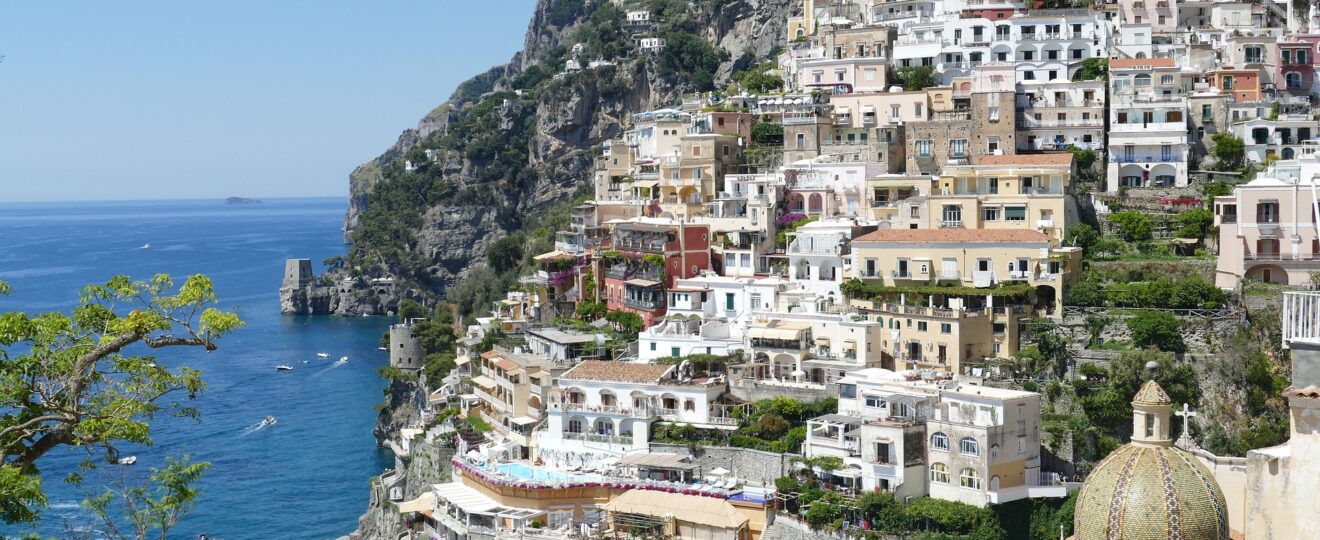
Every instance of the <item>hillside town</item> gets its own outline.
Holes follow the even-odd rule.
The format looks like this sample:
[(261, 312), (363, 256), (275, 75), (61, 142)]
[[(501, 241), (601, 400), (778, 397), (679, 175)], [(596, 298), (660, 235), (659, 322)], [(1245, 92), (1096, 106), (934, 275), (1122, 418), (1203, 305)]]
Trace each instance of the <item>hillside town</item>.
[[(723, 91), (689, 93), (680, 101), (621, 120), (627, 128), (597, 151), (589, 191), (573, 201), (550, 249), (514, 255), (529, 261), (514, 287), (475, 318), (451, 318), (453, 361), (436, 370), (424, 344), (437, 325), (427, 308), (408, 314), (389, 332), (390, 375), (419, 381), (416, 410), (387, 441), (396, 466), (373, 483), (373, 499), (401, 538), (703, 538), (736, 540), (828, 538), (1013, 538), (1012, 520), (1031, 525), (1030, 538), (1288, 539), (1313, 537), (1320, 528), (1320, 500), (1308, 491), (1320, 481), (1320, 224), (1320, 103), (1314, 83), (1320, 63), (1320, 10), (1312, 2), (1132, 0), (1091, 4), (1031, 0), (796, 0), (775, 61), (744, 66)], [(651, 32), (661, 16), (642, 1), (615, 0), (639, 56), (673, 45)], [(560, 69), (569, 74), (610, 65), (575, 48)]]

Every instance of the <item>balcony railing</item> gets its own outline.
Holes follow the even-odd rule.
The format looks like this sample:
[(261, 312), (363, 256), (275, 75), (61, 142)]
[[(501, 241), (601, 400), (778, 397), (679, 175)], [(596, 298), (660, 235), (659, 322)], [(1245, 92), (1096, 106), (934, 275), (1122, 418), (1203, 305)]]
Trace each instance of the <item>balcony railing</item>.
[(1111, 156), (1109, 161), (1113, 163), (1173, 163), (1186, 161), (1181, 155), (1129, 155), (1115, 154)]
[(1102, 127), (1104, 122), (1102, 118), (1053, 120), (1045, 119), (1038, 120), (1030, 116), (1019, 116), (1019, 124), (1028, 128), (1048, 128), (1071, 127)]
[(963, 222), (960, 220), (943, 220), (940, 225), (941, 228), (963, 228)]
[(615, 444), (633, 444), (633, 438), (632, 434), (624, 435), (600, 434), (596, 433), (563, 432), (563, 438), (567, 440), (576, 440), (592, 442)]
[(625, 307), (646, 311), (652, 311), (664, 308), (666, 304), (661, 300), (652, 300), (642, 299), (626, 298), (624, 302)]

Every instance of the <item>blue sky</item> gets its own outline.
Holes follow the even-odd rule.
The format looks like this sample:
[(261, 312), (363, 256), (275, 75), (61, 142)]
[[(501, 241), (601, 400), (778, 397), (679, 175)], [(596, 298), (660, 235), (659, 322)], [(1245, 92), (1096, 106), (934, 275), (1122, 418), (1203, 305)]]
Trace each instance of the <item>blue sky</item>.
[(491, 2), (416, 1), (352, 2), (336, 0), (187, 2), (158, 0), (134, 2), (6, 2), (0, 5), (0, 178), (0, 201), (102, 200), (225, 197), (335, 196), (347, 194), (347, 175), (357, 165), (379, 154), (396, 140), (396, 136), (449, 96), (459, 82), (509, 59), (521, 46), (535, 0), (495, 0)]

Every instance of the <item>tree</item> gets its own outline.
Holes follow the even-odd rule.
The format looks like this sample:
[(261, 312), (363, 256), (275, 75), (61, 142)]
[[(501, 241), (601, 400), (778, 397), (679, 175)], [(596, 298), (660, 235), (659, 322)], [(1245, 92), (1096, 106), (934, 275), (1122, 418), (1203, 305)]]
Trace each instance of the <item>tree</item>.
[(1215, 158), (1215, 169), (1219, 171), (1235, 171), (1241, 169), (1245, 163), (1245, 146), (1243, 140), (1227, 132), (1220, 132), (1212, 135), (1212, 147), (1210, 151), (1211, 156)]
[(398, 318), (401, 323), (407, 323), (414, 319), (424, 319), (430, 314), (426, 307), (411, 299), (403, 299), (398, 306)]
[[(199, 491), (194, 485), (210, 467), (210, 462), (192, 463), (186, 455), (179, 459), (167, 458), (165, 468), (151, 468), (150, 483), (155, 485), (154, 490), (148, 485), (129, 486), (121, 475), (113, 489), (84, 501), (84, 506), (100, 517), (106, 528), (103, 532), (111, 538), (132, 538), (143, 540), (152, 535), (152, 531), (158, 531), (160, 540), (165, 540), (180, 518), (194, 508)], [(120, 530), (119, 521), (112, 515), (117, 505), (132, 528), (132, 534), (126, 534)]]
[(524, 256), (522, 243), (516, 237), (504, 237), (491, 244), (487, 251), (487, 258), (489, 266), (498, 273), (503, 273), (516, 267)]
[(835, 456), (817, 456), (815, 457), (796, 457), (792, 460), (800, 463), (804, 466), (803, 473), (804, 477), (809, 480), (813, 486), (820, 481), (816, 473), (817, 468), (825, 473), (843, 468), (843, 459)]
[(752, 140), (757, 144), (781, 144), (783, 139), (783, 128), (782, 124), (771, 122), (758, 122), (752, 126)]
[(216, 350), (216, 340), (244, 325), (236, 314), (216, 309), (217, 298), (211, 281), (201, 274), (188, 277), (177, 289), (170, 277), (161, 273), (146, 281), (134, 281), (126, 276), (116, 276), (104, 284), (86, 286), (71, 316), (56, 312), (33, 316), (19, 312), (0, 313), (0, 380), (5, 381), (0, 396), (0, 517), (7, 523), (34, 521), (45, 504), (38, 463), (50, 451), (63, 447), (79, 447), (88, 452), (83, 467), (94, 468), (97, 455), (111, 461), (117, 460), (117, 443), (151, 444), (150, 421), (161, 415), (196, 418), (197, 410), (174, 397), (181, 394), (191, 399), (206, 388), (198, 371), (185, 367), (172, 371), (158, 365), (151, 356), (128, 355), (130, 348), (202, 347), (209, 351)]
[(1083, 249), (1083, 253), (1089, 255), (1092, 248), (1101, 237), (1098, 231), (1093, 227), (1084, 223), (1078, 223), (1067, 227), (1065, 234), (1065, 243), (1069, 246), (1079, 247)]
[(922, 90), (929, 87), (939, 86), (940, 81), (938, 75), (932, 66), (904, 66), (896, 69), (894, 76), (894, 82), (902, 86), (904, 90), (911, 91)]
[(1175, 219), (1177, 226), (1176, 235), (1180, 238), (1190, 238), (1201, 239), (1208, 235), (1213, 225), (1214, 215), (1211, 210), (1203, 208), (1196, 208), (1179, 213)]
[(783, 87), (783, 79), (777, 72), (777, 67), (774, 62), (765, 62), (751, 67), (734, 75), (734, 80), (745, 90), (752, 93), (761, 94), (779, 90)]
[(1186, 347), (1180, 332), (1178, 320), (1170, 313), (1151, 310), (1142, 310), (1126, 321), (1134, 344), (1140, 347), (1153, 347), (1161, 351), (1170, 352), (1183, 352)]
[(1108, 78), (1108, 59), (1097, 57), (1084, 59), (1080, 68), (1075, 74), (1074, 79), (1079, 81), (1096, 80), (1103, 80)]
[(1075, 165), (1079, 171), (1090, 171), (1094, 166), (1098, 158), (1098, 154), (1095, 150), (1079, 148), (1071, 145), (1068, 150), (1073, 155)]
[(1138, 211), (1128, 210), (1111, 214), (1109, 218), (1119, 229), (1119, 234), (1126, 242), (1138, 242), (1149, 240), (1153, 237), (1153, 223), (1150, 217)]

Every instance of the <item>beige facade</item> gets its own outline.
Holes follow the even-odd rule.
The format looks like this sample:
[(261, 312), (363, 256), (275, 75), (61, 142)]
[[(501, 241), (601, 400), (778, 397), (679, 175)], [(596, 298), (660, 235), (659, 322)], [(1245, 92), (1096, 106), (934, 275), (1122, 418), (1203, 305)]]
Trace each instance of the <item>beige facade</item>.
[(675, 217), (686, 217), (705, 213), (705, 203), (714, 200), (725, 172), (732, 172), (741, 158), (742, 153), (736, 137), (725, 135), (698, 134), (681, 136), (677, 155), (660, 157), (658, 161), (658, 195), (662, 209)]
[(1219, 251), (1216, 269), (1216, 284), (1223, 289), (1235, 289), (1245, 280), (1295, 285), (1310, 283), (1310, 272), (1320, 270), (1320, 242), (1317, 238), (1311, 179), (1298, 182), (1298, 178), (1310, 179), (1315, 172), (1320, 171), (1320, 159), (1309, 156), (1302, 160), (1277, 162), (1254, 180), (1236, 187), (1232, 195), (1215, 198), (1215, 223), (1219, 228)]
[(960, 384), (952, 391), (942, 392), (933, 415), (927, 422), (928, 442), (929, 492), (931, 497), (957, 501), (976, 506), (984, 506), (991, 502), (1006, 502), (1015, 498), (1016, 494), (1029, 495), (1028, 487), (1040, 485), (1040, 395), (1036, 393)]
[(1071, 193), (1074, 170), (1072, 155), (1067, 153), (1012, 156), (983, 156), (976, 165), (953, 165), (945, 167), (930, 195), (926, 219), (920, 228), (947, 228), (1029, 230), (1041, 231), (1061, 241), (1067, 226), (1077, 222), (1076, 205)]
[[(473, 392), (477, 397), (480, 405), (475, 412), (499, 433), (518, 447), (524, 458), (528, 457), (532, 441), (531, 428), (544, 417), (546, 399), (554, 385), (554, 374), (564, 369), (556, 368), (548, 358), (540, 355), (517, 354), (508, 352), (490, 351), (480, 355), (479, 375), (472, 379)], [(470, 407), (465, 413), (471, 416), (474, 412)]]
[(982, 156), (1016, 154), (1015, 99), (1012, 92), (971, 93), (968, 107), (933, 113), (924, 121), (906, 123), (907, 135), (907, 174), (937, 174), (945, 165), (974, 163)]

